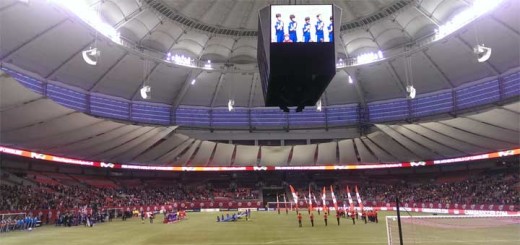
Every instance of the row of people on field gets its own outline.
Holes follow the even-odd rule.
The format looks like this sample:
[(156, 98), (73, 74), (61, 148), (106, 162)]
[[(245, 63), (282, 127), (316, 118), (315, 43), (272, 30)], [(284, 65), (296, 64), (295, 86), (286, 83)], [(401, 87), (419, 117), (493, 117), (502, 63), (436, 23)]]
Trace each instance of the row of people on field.
[(24, 216), (14, 216), (10, 217), (4, 217), (4, 218), (0, 220), (0, 232), (8, 232), (18, 230), (30, 230), (35, 227), (41, 221), (36, 217), (28, 216), (22, 217)]
[(244, 212), (238, 211), (238, 213), (233, 213), (231, 216), (228, 212), (225, 217), (223, 213), (221, 216), (217, 216), (217, 222), (231, 222), (239, 220), (237, 219), (245, 218), (246, 222), (251, 216), (251, 209), (248, 209)]
[[(340, 210), (340, 211), (335, 212), (335, 218), (339, 227), (341, 222), (340, 223), (341, 218), (346, 218), (352, 220), (353, 226), (359, 218), (359, 212), (345, 212)], [(369, 211), (362, 211), (361, 218), (366, 225), (368, 221), (378, 223), (377, 211), (373, 210)], [(330, 214), (328, 211), (323, 212), (323, 217), (324, 225), (328, 227), (328, 221)], [(312, 227), (314, 227), (315, 217), (314, 212), (308, 211), (309, 215), (309, 220)], [(297, 216), (299, 227), (302, 227), (302, 221), (303, 217), (302, 212), (297, 211)], [(317, 213), (320, 214), (319, 208)]]

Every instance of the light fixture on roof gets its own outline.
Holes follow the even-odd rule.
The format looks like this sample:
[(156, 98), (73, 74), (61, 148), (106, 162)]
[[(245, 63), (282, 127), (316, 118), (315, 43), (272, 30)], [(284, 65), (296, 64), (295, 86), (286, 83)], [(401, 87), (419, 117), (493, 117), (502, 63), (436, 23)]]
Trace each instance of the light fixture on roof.
[(378, 50), (377, 55), (379, 59), (382, 59), (384, 57), (382, 51), (380, 50)]
[(349, 74), (348, 78), (348, 82), (349, 84), (353, 84), (353, 80), (351, 76)]
[(358, 55), (356, 59), (357, 63), (356, 64), (358, 65), (371, 63), (373, 62), (384, 58), (384, 56), (381, 50), (378, 50), (378, 51), (374, 53), (375, 52), (366, 53)]
[(232, 112), (230, 111), (234, 110), (234, 101), (233, 99), (229, 99), (228, 104), (228, 111)]
[(196, 83), (196, 79), (194, 79), (191, 81), (191, 85), (194, 85)]
[(149, 99), (150, 97), (149, 93), (151, 92), (151, 87), (148, 85), (143, 86), (140, 90), (140, 94), (143, 99)]
[(82, 56), (85, 62), (90, 65), (94, 66), (97, 64), (97, 60), (100, 55), (100, 51), (96, 48), (93, 48), (91, 47), (87, 50), (82, 51)]
[(413, 77), (411, 61), (411, 56), (406, 56), (404, 59), (405, 64), (404, 66), (406, 82), (407, 86), (406, 85), (406, 90), (407, 98), (410, 99), (414, 99), (416, 96), (416, 90), (413, 85)]
[(474, 0), (473, 5), (457, 14), (452, 19), (441, 25), (435, 31), (435, 40), (439, 40), (458, 30), (481, 16), (491, 11), (499, 5), (504, 0)]
[(414, 85), (408, 85), (406, 88), (407, 94), (407, 98), (412, 99), (414, 99), (416, 95), (416, 89), (412, 86)]
[(213, 68), (212, 67), (211, 64), (211, 60), (207, 60), (207, 63), (204, 64), (204, 68), (209, 69)]
[(483, 62), (487, 61), (490, 57), (491, 55), (492, 49), (483, 45), (478, 45), (473, 48), (474, 52), (477, 56), (478, 63), (479, 62)]
[(316, 106), (316, 110), (320, 112), (322, 111), (322, 103), (321, 99), (317, 101)]
[(114, 42), (118, 44), (122, 44), (120, 33), (110, 24), (105, 22), (102, 18), (100, 14), (100, 7), (103, 1), (98, 1), (98, 4), (89, 5), (88, 1), (82, 1), (74, 0), (76, 1), (66, 0), (48, 0), (48, 2), (56, 4), (70, 11), (97, 31)]
[(339, 58), (338, 62), (336, 64), (336, 68), (342, 68), (346, 67), (346, 65), (345, 61), (341, 58)]

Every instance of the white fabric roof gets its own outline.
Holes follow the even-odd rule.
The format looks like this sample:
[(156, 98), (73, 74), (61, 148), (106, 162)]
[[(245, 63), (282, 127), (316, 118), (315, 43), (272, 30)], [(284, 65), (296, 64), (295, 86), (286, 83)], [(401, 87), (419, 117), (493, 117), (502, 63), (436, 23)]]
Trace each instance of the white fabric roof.
[[(104, 20), (121, 32), (122, 36), (140, 50), (120, 46), (98, 36), (96, 44), (102, 55), (97, 66), (90, 66), (84, 63), (81, 57), (81, 51), (94, 44), (96, 37), (93, 30), (73, 15), (44, 0), (32, 0), (27, 4), (14, 0), (4, 0), (0, 9), (2, 44), (0, 58), (4, 64), (34, 74), (42, 79), (58, 81), (84, 90), (116, 96), (132, 100), (141, 100), (138, 91), (146, 76), (152, 88), (151, 102), (179, 105), (193, 105), (213, 107), (226, 106), (228, 99), (235, 99), (235, 107), (262, 107), (264, 103), (256, 65), (256, 37), (219, 35), (183, 25), (158, 12), (149, 2), (162, 2), (178, 14), (191, 18), (193, 22), (207, 25), (256, 31), (256, 14), (259, 9), (271, 3), (285, 3), (285, 1), (222, 0), (204, 1), (167, 0), (141, 1), (130, 0), (110, 1), (101, 1), (100, 13)], [(411, 53), (414, 86), (420, 94), (451, 88), (486, 77), (495, 76), (510, 69), (519, 67), (520, 39), (520, 1), (506, 0), (495, 11), (480, 18), (451, 37)], [(419, 41), (421, 37), (432, 34), (438, 24), (443, 24), (474, 1), (421, 1), (417, 4), (395, 0), (352, 1), (328, 0), (305, 0), (301, 3), (334, 3), (343, 9), (342, 19), (344, 23), (353, 23), (396, 4), (403, 2), (403, 7), (391, 15), (365, 25), (343, 31), (337, 49), (338, 57), (354, 57), (360, 53), (382, 49), (392, 56), (392, 48)], [(400, 55), (377, 63), (339, 70), (327, 89), (323, 101), (328, 105), (368, 102), (405, 97), (405, 87), (404, 60)], [(233, 67), (227, 70), (203, 71), (173, 65), (162, 61), (168, 51), (202, 60), (211, 59), (217, 68), (224, 63), (232, 63)], [(471, 49), (477, 42), (476, 36), (481, 43), (493, 48), (493, 54), (488, 62), (477, 63)], [(347, 73), (356, 77), (356, 85), (347, 84)], [(80, 0), (96, 6), (100, 2), (93, 0)], [(191, 79), (197, 79), (196, 85), (190, 86)], [(20, 16), (25, 16), (21, 22)]]

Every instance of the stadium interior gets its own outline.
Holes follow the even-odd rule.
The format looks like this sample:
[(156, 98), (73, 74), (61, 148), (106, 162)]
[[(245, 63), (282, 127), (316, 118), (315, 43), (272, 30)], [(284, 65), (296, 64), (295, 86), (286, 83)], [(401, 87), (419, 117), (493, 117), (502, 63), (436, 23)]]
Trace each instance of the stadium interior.
[[(0, 244), (9, 244), (133, 244), (232, 245), (245, 244), (520, 244), (520, 230), (520, 0), (66, 0), (0, 0)], [(333, 16), (310, 16), (311, 31), (307, 35), (302, 15), (270, 11), (276, 4), (281, 9), (318, 6), (331, 11)], [(305, 53), (314, 55), (322, 40), (336, 56), (308, 58), (312, 68), (305, 67)], [(335, 74), (312, 74), (323, 58), (335, 66)], [(291, 45), (299, 45), (291, 71), (282, 65), (292, 58), (283, 52)], [(289, 97), (304, 104), (283, 104), (277, 95)], [(323, 82), (311, 90), (294, 77), (309, 79), (305, 83)], [(273, 61), (275, 56), (288, 58), (283, 62)], [(282, 24), (298, 27), (293, 32)], [(327, 32), (319, 30), (322, 19)], [(269, 83), (276, 76), (276, 85)]]

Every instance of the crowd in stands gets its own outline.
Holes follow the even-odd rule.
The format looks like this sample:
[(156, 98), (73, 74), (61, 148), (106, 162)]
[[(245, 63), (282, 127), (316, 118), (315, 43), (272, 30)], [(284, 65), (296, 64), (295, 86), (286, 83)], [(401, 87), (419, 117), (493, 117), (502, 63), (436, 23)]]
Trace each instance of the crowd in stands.
[(501, 173), (499, 174), (489, 174), (472, 176), (460, 182), (444, 183), (438, 183), (434, 182), (414, 184), (415, 183), (402, 183), (390, 185), (378, 184), (373, 184), (363, 187), (360, 191), (367, 202), (375, 201), (378, 202), (394, 202), (397, 195), (402, 202), (414, 203), (427, 203), (432, 202), (446, 204), (490, 204), (519, 205), (520, 201), (519, 190), (514, 187), (520, 182), (519, 173), (509, 174)]
[(73, 185), (42, 183), (37, 182), (35, 186), (11, 185), (0, 185), (0, 210), (27, 210), (50, 209), (69, 209), (86, 207), (91, 207), (97, 205), (101, 207), (110, 206), (110, 207), (172, 204), (176, 201), (212, 201), (216, 199), (237, 200), (255, 200), (259, 198), (259, 191), (241, 187), (232, 186), (228, 188), (216, 188), (211, 186), (211, 184), (187, 185), (178, 184), (170, 185), (163, 185), (145, 184), (138, 187), (128, 187), (124, 186), (116, 188), (107, 188), (84, 185), (79, 184)]
[[(114, 188), (108, 188), (96, 187), (83, 184), (47, 184), (37, 183), (33, 185), (0, 185), (0, 210), (68, 209), (98, 206), (103, 207), (137, 206), (148, 205), (168, 205), (180, 201), (207, 201), (225, 198), (231, 200), (258, 200), (261, 192), (257, 189), (243, 187), (233, 181), (226, 186), (208, 183), (186, 184), (160, 184), (152, 182), (130, 187), (121, 185)], [(397, 194), (402, 202), (422, 202), (472, 204), (491, 204), (520, 205), (519, 185), (520, 178), (518, 173), (503, 173), (471, 175), (457, 182), (444, 183), (433, 180), (426, 182), (405, 182), (388, 184), (378, 183), (358, 183), (359, 190), (363, 200), (367, 203), (375, 202), (393, 202)], [(335, 191), (338, 200), (346, 200), (345, 186), (337, 184)], [(301, 200), (309, 193), (302, 183), (299, 190)], [(315, 186), (314, 193), (317, 199), (321, 200), (321, 187)], [(354, 184), (348, 184), (351, 188), (351, 193), (355, 200)], [(327, 185), (327, 196), (330, 200), (330, 190)], [(289, 194), (286, 201), (292, 200)]]
[[(357, 202), (354, 188), (357, 184), (363, 202), (368, 203), (376, 202), (379, 203), (390, 203), (394, 202), (397, 195), (402, 203), (423, 203), (460, 204), (487, 204), (510, 205), (520, 205), (520, 175), (517, 173), (492, 173), (484, 174), (470, 175), (453, 182), (441, 182), (433, 180), (426, 182), (403, 181), (396, 183), (364, 183), (334, 184), (334, 189), (337, 200), (347, 200), (346, 187), (348, 184), (354, 202)], [(312, 183), (311, 188), (317, 200), (321, 200), (322, 187)], [(308, 188), (297, 188), (299, 200), (303, 200), (308, 197)], [(326, 186), (328, 200), (330, 197), (330, 187)]]

